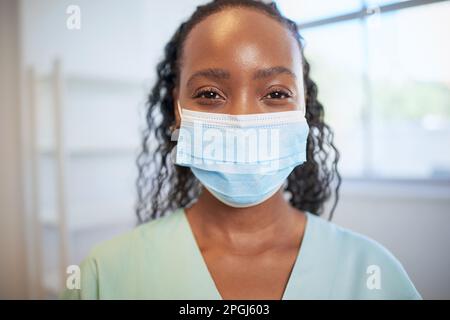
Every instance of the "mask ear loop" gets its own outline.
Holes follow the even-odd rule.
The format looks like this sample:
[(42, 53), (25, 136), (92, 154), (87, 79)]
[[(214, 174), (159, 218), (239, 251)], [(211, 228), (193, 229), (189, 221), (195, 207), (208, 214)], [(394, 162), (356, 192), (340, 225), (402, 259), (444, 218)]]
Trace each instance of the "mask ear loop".
[[(171, 141), (176, 141), (178, 140), (179, 132), (179, 128), (175, 128), (175, 125), (172, 125), (171, 128), (172, 133), (171, 134)], [(179, 113), (180, 119), (181, 121), (182, 119), (182, 109), (180, 105), (179, 100), (177, 100), (177, 108)]]
[(180, 118), (181, 121), (182, 119), (182, 109), (180, 105), (179, 100), (177, 100), (177, 106)]
[[(171, 128), (171, 141), (178, 141), (180, 130), (179, 128), (175, 128), (175, 125), (172, 125)], [(170, 156), (172, 160), (173, 163), (177, 163), (176, 160), (177, 150), (177, 146), (176, 143), (170, 152)], [(177, 102), (177, 108), (179, 113), (180, 119), (181, 121), (182, 119), (182, 110), (178, 99)]]

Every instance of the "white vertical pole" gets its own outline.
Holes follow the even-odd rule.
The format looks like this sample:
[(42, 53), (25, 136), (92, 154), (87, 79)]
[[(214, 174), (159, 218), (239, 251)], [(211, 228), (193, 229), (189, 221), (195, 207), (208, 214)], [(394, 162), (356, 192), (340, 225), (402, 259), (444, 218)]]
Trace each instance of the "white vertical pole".
[(65, 113), (63, 97), (64, 95), (64, 87), (61, 62), (58, 58), (54, 63), (53, 82), (55, 124), (56, 152), (57, 176), (56, 174), (57, 200), (58, 228), (60, 239), (59, 253), (61, 288), (65, 286), (66, 278), (66, 269), (68, 265), (69, 256), (68, 239), (67, 216), (68, 209), (67, 204), (67, 181), (66, 183), (67, 171), (66, 167), (67, 159), (65, 129)]

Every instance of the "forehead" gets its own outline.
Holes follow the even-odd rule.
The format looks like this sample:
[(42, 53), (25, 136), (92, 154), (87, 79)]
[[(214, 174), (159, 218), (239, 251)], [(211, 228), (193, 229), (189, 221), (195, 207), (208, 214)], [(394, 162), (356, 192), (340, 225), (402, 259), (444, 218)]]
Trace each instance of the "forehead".
[(297, 74), (301, 72), (301, 57), (299, 45), (289, 30), (281, 23), (262, 12), (247, 8), (230, 8), (209, 16), (196, 25), (188, 35), (184, 44), (182, 59), (182, 71), (192, 71), (199, 68), (218, 67), (243, 71), (259, 68), (269, 67), (280, 65), (290, 68)]

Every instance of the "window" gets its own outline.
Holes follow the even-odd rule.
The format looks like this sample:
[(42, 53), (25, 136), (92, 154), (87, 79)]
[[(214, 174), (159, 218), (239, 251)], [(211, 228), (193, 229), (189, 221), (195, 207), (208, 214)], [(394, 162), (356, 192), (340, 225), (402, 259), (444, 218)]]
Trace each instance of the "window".
[[(336, 143), (341, 153), (340, 171), (347, 177), (418, 179), (450, 179), (450, 61), (450, 40), (447, 35), (450, 28), (450, 1), (325, 1), (319, 6), (317, 1), (288, 1), (278, 0), (278, 6), (291, 18), (298, 22), (306, 44), (305, 53), (312, 66), (312, 76), (319, 88), (319, 98), (326, 110), (326, 119), (334, 128)], [(318, 10), (301, 10), (313, 6)], [(368, 11), (376, 13), (369, 16)]]

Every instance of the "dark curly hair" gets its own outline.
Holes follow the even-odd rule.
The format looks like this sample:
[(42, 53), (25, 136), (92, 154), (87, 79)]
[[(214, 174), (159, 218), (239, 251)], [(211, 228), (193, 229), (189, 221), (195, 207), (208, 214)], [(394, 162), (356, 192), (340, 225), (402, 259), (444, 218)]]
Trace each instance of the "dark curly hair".
[[(305, 210), (317, 215), (322, 215), (324, 203), (335, 192), (334, 202), (329, 215), (330, 220), (337, 204), (341, 178), (337, 169), (339, 154), (333, 142), (333, 131), (324, 121), (324, 110), (322, 105), (317, 99), (317, 87), (310, 77), (310, 66), (303, 54), (303, 39), (299, 34), (297, 24), (281, 14), (274, 2), (268, 3), (252, 0), (217, 0), (199, 6), (187, 21), (182, 23), (165, 47), (165, 56), (157, 66), (157, 80), (148, 97), (146, 108), (146, 127), (143, 132), (142, 149), (137, 159), (138, 175), (136, 183), (138, 194), (136, 212), (139, 224), (152, 220), (178, 208), (187, 206), (196, 200), (201, 191), (201, 185), (189, 168), (174, 165), (171, 151), (177, 142), (171, 141), (172, 127), (175, 123), (173, 89), (178, 86), (180, 65), (179, 60), (186, 37), (195, 25), (212, 14), (231, 7), (246, 7), (261, 11), (284, 25), (290, 30), (297, 41), (303, 58), (303, 72), (306, 102), (306, 117), (310, 130), (307, 142), (307, 161), (295, 168), (288, 177), (285, 191), (289, 192), (291, 205), (301, 210)], [(337, 183), (333, 186), (336, 179)]]

